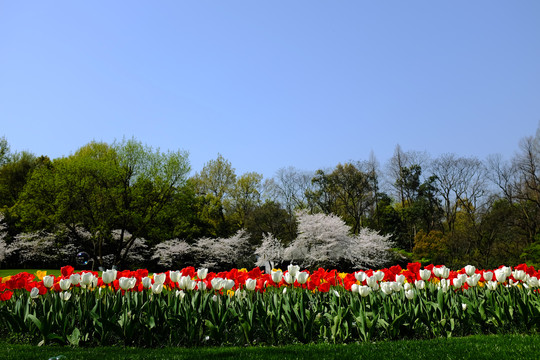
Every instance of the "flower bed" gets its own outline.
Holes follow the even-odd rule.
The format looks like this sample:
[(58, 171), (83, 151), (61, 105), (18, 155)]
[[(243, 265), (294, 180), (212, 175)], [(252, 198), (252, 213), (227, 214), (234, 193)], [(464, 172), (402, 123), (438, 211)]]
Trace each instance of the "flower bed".
[(95, 345), (122, 344), (140, 346), (176, 346), (277, 344), (320, 342), (340, 343), (407, 338), (426, 338), (491, 333), (538, 332), (540, 324), (539, 272), (523, 264), (512, 268), (503, 266), (493, 270), (479, 270), (469, 266), (454, 272), (443, 266), (428, 265), (422, 269), (419, 263), (411, 263), (406, 269), (396, 266), (385, 269), (342, 273), (335, 270), (319, 269), (311, 273), (292, 265), (285, 271), (273, 270), (269, 275), (256, 268), (250, 271), (238, 269), (217, 273), (191, 267), (149, 276), (148, 270), (125, 271), (107, 270), (100, 275), (89, 271), (75, 272), (71, 266), (62, 267), (60, 277), (22, 273), (0, 280), (0, 336), (7, 338), (16, 334), (27, 334), (32, 341), (43, 343), (54, 342), (77, 345)]

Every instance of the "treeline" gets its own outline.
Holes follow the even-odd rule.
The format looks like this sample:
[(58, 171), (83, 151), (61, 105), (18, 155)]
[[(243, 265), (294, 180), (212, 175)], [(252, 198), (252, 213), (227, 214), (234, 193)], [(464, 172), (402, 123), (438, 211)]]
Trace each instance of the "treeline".
[[(469, 264), (484, 268), (523, 263), (538, 266), (540, 261), (540, 139), (539, 134), (522, 139), (515, 157), (505, 162), (499, 155), (483, 159), (447, 154), (431, 159), (427, 153), (403, 150), (397, 146), (391, 159), (382, 166), (372, 154), (369, 160), (347, 162), (330, 169), (303, 171), (291, 167), (280, 169), (270, 180), (255, 172), (236, 174), (232, 164), (221, 155), (205, 164), (203, 169), (191, 176), (188, 153), (181, 151), (162, 153), (134, 139), (119, 141), (112, 144), (93, 142), (83, 146), (70, 156), (54, 159), (25, 152), (11, 152), (6, 138), (0, 138), (0, 239), (4, 244), (0, 250), (1, 266), (44, 266), (59, 261), (69, 262), (78, 251), (86, 251), (101, 265), (135, 266), (134, 261), (152, 265), (152, 255), (135, 256), (166, 242), (194, 248), (203, 239), (231, 239), (244, 230), (246, 251), (253, 255), (269, 233), (285, 249), (301, 236), (298, 230), (298, 214), (314, 214), (337, 215), (348, 226), (353, 237), (368, 228), (393, 242), (394, 261), (418, 261), (441, 264), (454, 268)], [(31, 255), (25, 247), (43, 252), (42, 256)]]

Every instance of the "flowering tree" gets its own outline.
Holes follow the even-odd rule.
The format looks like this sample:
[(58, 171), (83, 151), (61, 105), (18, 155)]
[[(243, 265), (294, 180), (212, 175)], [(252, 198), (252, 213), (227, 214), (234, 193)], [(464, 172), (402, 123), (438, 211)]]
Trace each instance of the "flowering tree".
[(280, 241), (271, 234), (263, 234), (263, 239), (261, 245), (254, 251), (258, 258), (255, 264), (257, 266), (265, 266), (271, 269), (273, 268), (275, 263), (283, 260), (284, 252), (284, 248)]
[(234, 235), (228, 238), (200, 238), (193, 246), (194, 250), (194, 254), (200, 266), (212, 269), (224, 267), (235, 266), (239, 267), (248, 266), (253, 263), (251, 258), (252, 254), (248, 233), (243, 228)]
[(381, 265), (388, 260), (387, 251), (391, 246), (388, 236), (382, 236), (373, 231), (366, 229), (361, 229), (358, 235), (350, 235), (350, 229), (341, 218), (333, 214), (327, 215), (321, 213), (317, 214), (309, 214), (304, 211), (297, 213), (298, 225), (298, 237), (285, 249), (284, 256), (285, 260), (297, 262), (303, 267), (309, 268), (324, 267), (342, 267), (351, 266), (355, 268)]
[(56, 240), (57, 237), (53, 234), (48, 232), (43, 231), (41, 232), (21, 233), (15, 236), (12, 242), (6, 248), (4, 256), (12, 261), (16, 261), (19, 265), (28, 266), (33, 266), (37, 265), (44, 266), (59, 266), (70, 261), (76, 252), (75, 246), (71, 244), (63, 245), (58, 244)]
[(4, 214), (0, 213), (0, 264), (4, 261), (6, 254), (6, 250), (7, 244), (6, 246), (5, 238), (7, 234), (7, 230), (6, 232), (7, 226), (3, 222), (4, 218)]
[(181, 261), (185, 256), (191, 252), (191, 247), (186, 241), (177, 239), (171, 239), (158, 244), (153, 248), (153, 253), (152, 260), (157, 260), (158, 265), (162, 266), (163, 268), (172, 269), (176, 267), (178, 268), (182, 266)]

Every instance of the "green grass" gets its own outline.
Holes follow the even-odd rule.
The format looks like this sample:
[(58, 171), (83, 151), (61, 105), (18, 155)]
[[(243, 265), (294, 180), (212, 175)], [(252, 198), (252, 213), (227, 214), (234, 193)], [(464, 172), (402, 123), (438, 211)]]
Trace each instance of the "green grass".
[(31, 274), (35, 274), (39, 270), (43, 270), (47, 271), (47, 275), (53, 275), (58, 276), (62, 275), (60, 269), (0, 269), (0, 277), (3, 277), (15, 275), (22, 272), (27, 272)]
[(397, 359), (401, 360), (448, 359), (540, 359), (540, 335), (493, 335), (491, 336), (474, 336), (463, 338), (452, 338), (448, 339), (395, 341), (361, 344), (337, 345), (298, 345), (278, 347), (258, 347), (176, 348), (148, 349), (115, 347), (79, 348), (52, 346), (37, 347), (0, 342), (0, 359), (22, 360), (27, 359), (47, 359), (63, 354), (67, 360), (82, 359), (86, 360), (131, 359), (135, 360), (150, 359), (272, 359), (280, 360), (289, 359), (307, 359), (314, 358), (318, 360), (329, 359)]

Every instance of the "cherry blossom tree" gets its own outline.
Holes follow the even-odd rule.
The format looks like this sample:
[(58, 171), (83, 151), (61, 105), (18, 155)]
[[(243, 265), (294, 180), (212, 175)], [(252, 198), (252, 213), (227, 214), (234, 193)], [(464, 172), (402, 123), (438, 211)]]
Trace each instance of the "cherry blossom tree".
[(3, 222), (4, 220), (4, 216), (1, 212), (0, 215), (0, 265), (4, 261), (6, 254), (6, 248), (7, 246), (5, 240), (7, 233), (7, 225)]
[(272, 269), (277, 262), (282, 262), (284, 255), (284, 248), (280, 241), (271, 234), (263, 234), (263, 239), (261, 245), (254, 251), (258, 258), (255, 264), (257, 266), (265, 266), (267, 271)]
[(190, 245), (186, 241), (177, 239), (171, 239), (158, 244), (153, 248), (153, 254), (151, 259), (157, 261), (158, 265), (162, 266), (163, 268), (170, 269), (179, 268), (183, 266), (182, 261), (187, 255), (191, 253), (192, 249)]
[(298, 236), (284, 252), (284, 259), (296, 262), (302, 267), (308, 268), (327, 267), (337, 267), (341, 268), (350, 267), (358, 268), (382, 266), (390, 258), (387, 250), (392, 246), (388, 236), (383, 236), (373, 231), (366, 229), (361, 229), (358, 235), (351, 235), (350, 229), (341, 218), (333, 214), (327, 215), (321, 213), (315, 214), (309, 214), (305, 211), (297, 213), (298, 225)]
[(210, 269), (225, 268), (233, 266), (240, 267), (248, 266), (253, 264), (251, 246), (249, 242), (249, 236), (245, 229), (241, 229), (234, 235), (228, 238), (200, 238), (193, 246), (194, 254), (197, 262), (201, 267), (205, 267)]

